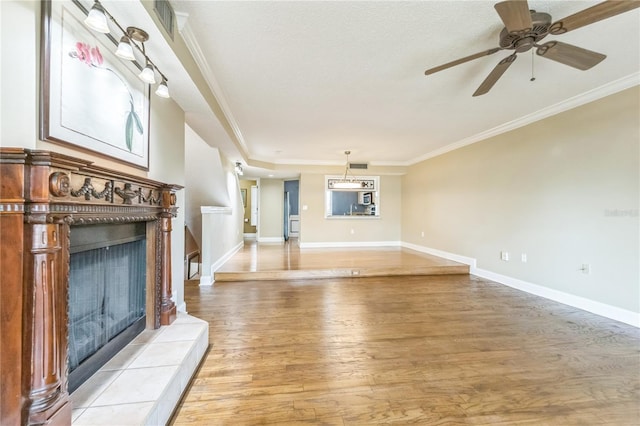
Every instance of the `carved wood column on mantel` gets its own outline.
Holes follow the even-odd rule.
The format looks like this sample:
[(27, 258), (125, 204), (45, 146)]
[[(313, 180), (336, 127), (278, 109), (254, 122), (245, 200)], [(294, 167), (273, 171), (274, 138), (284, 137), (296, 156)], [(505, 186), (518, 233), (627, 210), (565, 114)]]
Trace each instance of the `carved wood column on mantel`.
[(155, 295), (146, 310), (153, 320), (147, 323), (155, 327), (170, 324), (177, 314), (172, 300), (171, 277), (171, 220), (177, 213), (175, 192), (183, 188), (99, 167), (86, 160), (46, 151), (17, 148), (0, 148), (0, 266), (1, 270), (0, 329), (2, 336), (0, 403), (0, 424), (36, 424), (67, 425), (71, 424), (71, 406), (67, 389), (68, 312), (69, 236), (73, 225), (132, 222), (156, 223), (157, 235), (147, 239), (147, 257), (154, 265), (148, 265), (147, 288)]
[[(176, 195), (169, 186), (162, 189), (161, 203), (163, 210), (160, 216), (161, 242), (162, 258), (167, 259), (171, 259), (171, 245), (172, 217), (174, 217), (173, 207), (176, 203)], [(176, 318), (177, 312), (175, 304), (172, 298), (172, 288), (171, 279), (172, 275), (171, 262), (164, 262), (163, 265), (161, 288), (161, 298), (160, 321), (161, 325), (170, 325)]]

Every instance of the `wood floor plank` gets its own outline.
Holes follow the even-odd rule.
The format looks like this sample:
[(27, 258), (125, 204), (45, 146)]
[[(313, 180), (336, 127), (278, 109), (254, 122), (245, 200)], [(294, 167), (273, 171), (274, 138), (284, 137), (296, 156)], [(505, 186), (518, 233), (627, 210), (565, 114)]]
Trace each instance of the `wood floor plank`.
[(285, 280), (335, 278), (389, 276), (468, 274), (470, 266), (401, 247), (392, 247), (359, 249), (351, 248), (331, 249), (331, 257), (327, 257), (327, 249), (300, 249), (296, 239), (284, 244), (260, 244), (253, 241), (246, 241), (240, 251), (214, 273), (215, 282), (257, 280)]
[(470, 424), (523, 425), (632, 425), (640, 424), (640, 329), (527, 294), (471, 275), (453, 275), (266, 281), (216, 282), (211, 288), (192, 281), (185, 284), (185, 297), (190, 314), (209, 322), (210, 349), (172, 419), (173, 425), (321, 425), (422, 424), (429, 425)]

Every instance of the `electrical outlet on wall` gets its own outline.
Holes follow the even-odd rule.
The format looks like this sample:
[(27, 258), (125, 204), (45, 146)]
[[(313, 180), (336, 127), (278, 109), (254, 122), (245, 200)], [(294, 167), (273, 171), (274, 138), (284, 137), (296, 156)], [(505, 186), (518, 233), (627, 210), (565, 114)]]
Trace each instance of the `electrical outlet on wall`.
[(521, 256), (521, 261), (522, 263), (526, 263), (527, 261), (527, 255), (526, 253), (522, 253)]
[(581, 270), (583, 274), (590, 274), (591, 271), (590, 264), (586, 263), (583, 263), (581, 269), (579, 270)]
[(505, 261), (509, 261), (509, 253), (505, 251), (501, 251), (500, 254), (500, 256), (501, 260)]

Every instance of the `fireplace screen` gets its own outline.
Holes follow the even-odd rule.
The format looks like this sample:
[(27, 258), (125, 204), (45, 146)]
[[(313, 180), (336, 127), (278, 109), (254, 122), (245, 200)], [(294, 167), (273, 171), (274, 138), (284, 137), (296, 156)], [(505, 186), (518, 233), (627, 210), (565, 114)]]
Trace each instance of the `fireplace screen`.
[[(89, 375), (96, 371), (108, 360), (108, 356), (93, 356), (122, 334), (132, 335), (124, 331), (135, 324), (144, 324), (146, 298), (145, 294), (146, 280), (146, 246), (144, 225), (134, 224), (119, 224), (115, 225), (98, 225), (73, 227), (71, 233), (71, 247), (69, 289), (69, 350), (70, 390), (80, 385), (73, 382), (73, 371), (87, 363), (100, 363), (89, 368)], [(139, 331), (125, 342), (121, 343), (111, 356), (132, 339)]]

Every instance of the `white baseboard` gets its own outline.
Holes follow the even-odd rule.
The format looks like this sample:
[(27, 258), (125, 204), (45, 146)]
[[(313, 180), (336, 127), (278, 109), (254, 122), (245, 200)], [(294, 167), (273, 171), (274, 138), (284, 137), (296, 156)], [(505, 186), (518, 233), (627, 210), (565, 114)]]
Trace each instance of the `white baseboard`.
[(280, 243), (284, 242), (284, 237), (258, 237), (257, 240), (260, 243)]
[(213, 283), (213, 277), (211, 276), (207, 276), (201, 275), (200, 277), (200, 281), (199, 285), (202, 286), (211, 286)]
[(243, 235), (243, 239), (248, 240), (255, 240), (257, 235), (256, 233), (244, 233)]
[(201, 286), (208, 285), (213, 285), (214, 281), (214, 272), (218, 269), (237, 252), (243, 247), (245, 241), (241, 241), (235, 246), (221, 257), (213, 263), (210, 267), (211, 275), (207, 276), (201, 276), (200, 283)]
[(636, 327), (640, 328), (640, 313), (638, 313), (556, 290), (540, 285), (531, 283), (518, 279), (476, 267), (476, 259), (447, 252), (431, 248), (403, 242), (401, 246), (411, 249), (469, 265), (471, 274), (535, 295), (586, 311)]
[(436, 249), (431, 248), (410, 243), (403, 242), (402, 247), (425, 253), (461, 263), (468, 265), (472, 270), (476, 268), (476, 259), (447, 252)]
[(300, 248), (356, 248), (361, 247), (365, 248), (368, 247), (398, 247), (402, 244), (398, 241), (378, 241), (376, 242), (318, 242), (308, 243), (300, 242), (299, 244)]
[(640, 328), (640, 313), (636, 313), (631, 311), (606, 304), (546, 287), (541, 285), (535, 284), (479, 268), (473, 268), (470, 272), (474, 275), (494, 281), (513, 288), (583, 310)]

